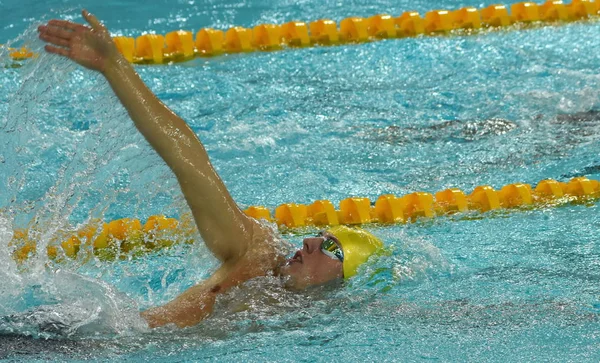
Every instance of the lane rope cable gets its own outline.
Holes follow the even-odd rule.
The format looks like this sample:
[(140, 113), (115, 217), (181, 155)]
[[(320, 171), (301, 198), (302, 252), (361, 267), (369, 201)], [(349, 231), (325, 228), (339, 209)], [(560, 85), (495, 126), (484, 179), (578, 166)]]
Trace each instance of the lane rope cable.
[[(338, 210), (330, 200), (317, 200), (309, 205), (294, 203), (288, 203), (277, 206), (273, 212), (265, 206), (250, 206), (243, 211), (253, 218), (266, 220), (277, 224), (282, 232), (292, 232), (298, 229), (310, 229), (341, 225), (362, 225), (374, 223), (384, 225), (415, 222), (419, 220), (458, 214), (481, 213), (480, 217), (494, 215), (486, 212), (500, 210), (544, 208), (572, 203), (583, 203), (600, 199), (600, 182), (586, 177), (576, 177), (565, 183), (550, 179), (540, 181), (534, 188), (529, 184), (522, 183), (508, 184), (497, 190), (488, 185), (477, 186), (470, 194), (465, 194), (462, 190), (455, 188), (446, 189), (433, 194), (425, 192), (416, 192), (401, 196), (387, 194), (379, 196), (375, 202), (366, 197), (352, 197), (340, 200)], [(181, 220), (153, 214), (145, 223), (133, 218), (124, 218), (108, 222), (96, 221), (74, 232), (58, 233), (55, 239), (49, 243), (46, 253), (51, 260), (75, 259), (83, 248), (102, 260), (111, 260), (133, 256), (168, 247), (178, 243), (193, 243), (194, 224), (190, 218)], [(14, 260), (21, 263), (37, 253), (35, 239), (40, 232), (30, 228), (15, 230), (9, 244)]]
[[(569, 4), (565, 4), (560, 0), (549, 0), (540, 5), (532, 2), (522, 2), (513, 4), (508, 7), (500, 4), (491, 5), (484, 8), (464, 7), (457, 10), (435, 10), (425, 13), (424, 18), (416, 11), (407, 11), (396, 17), (386, 14), (381, 14), (368, 17), (351, 17), (341, 20), (339, 26), (334, 20), (322, 19), (308, 23), (300, 21), (291, 21), (284, 24), (260, 24), (252, 28), (235, 26), (225, 31), (217, 29), (207, 28), (200, 29), (194, 38), (192, 31), (180, 30), (170, 32), (165, 35), (157, 34), (144, 34), (136, 38), (116, 35), (113, 39), (119, 50), (129, 62), (140, 64), (160, 64), (186, 61), (199, 57), (217, 56), (226, 53), (237, 53), (259, 51), (273, 51), (287, 48), (335, 45), (347, 43), (359, 43), (391, 38), (403, 38), (424, 35), (442, 35), (457, 32), (461, 34), (476, 34), (485, 29), (493, 30), (505, 28), (515, 25), (515, 29), (530, 25), (535, 26), (556, 24), (597, 18), (600, 7), (600, 1), (584, 0), (574, 0)], [(26, 47), (9, 48), (9, 56), (16, 61), (38, 56)]]

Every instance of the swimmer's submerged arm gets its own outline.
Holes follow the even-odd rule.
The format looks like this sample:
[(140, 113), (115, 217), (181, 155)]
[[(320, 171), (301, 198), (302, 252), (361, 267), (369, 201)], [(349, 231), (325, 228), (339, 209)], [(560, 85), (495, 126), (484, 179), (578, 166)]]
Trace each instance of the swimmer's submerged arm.
[(232, 286), (232, 281), (222, 281), (227, 279), (224, 277), (230, 272), (231, 267), (224, 264), (208, 279), (190, 288), (173, 300), (162, 306), (151, 308), (141, 313), (141, 315), (147, 322), (150, 328), (154, 328), (170, 324), (174, 324), (181, 328), (186, 327), (193, 326), (199, 323), (211, 314), (218, 294), (222, 293)]
[(212, 311), (216, 298), (217, 293), (210, 290), (199, 284), (191, 288), (167, 304), (162, 306), (151, 308), (141, 313), (141, 316), (147, 321), (149, 328), (155, 328), (170, 324), (174, 324), (181, 328), (193, 326), (205, 319)]
[[(141, 316), (147, 321), (148, 325), (152, 328), (163, 326), (169, 324), (174, 324), (181, 328), (196, 325), (206, 318), (211, 314), (218, 295), (226, 292), (230, 289), (254, 277), (264, 274), (264, 269), (262, 274), (255, 271), (247, 265), (248, 261), (244, 262), (231, 260), (224, 263), (207, 279), (191, 287), (173, 300), (162, 306), (151, 308), (141, 313)], [(261, 265), (256, 261), (252, 261), (256, 265)]]
[(176, 176), (182, 191), (193, 213), (195, 221), (204, 240), (211, 251), (222, 261), (234, 260), (244, 254), (252, 238), (252, 229), (258, 224), (240, 210), (211, 164), (205, 149), (195, 134), (186, 123), (158, 99), (143, 82), (133, 68), (117, 50), (106, 28), (94, 16), (83, 10), (83, 15), (91, 27), (60, 20), (52, 20), (45, 26), (39, 26), (40, 38), (50, 44), (45, 47), (47, 51), (65, 56), (88, 68), (102, 73), (129, 114), (136, 127), (172, 170)]

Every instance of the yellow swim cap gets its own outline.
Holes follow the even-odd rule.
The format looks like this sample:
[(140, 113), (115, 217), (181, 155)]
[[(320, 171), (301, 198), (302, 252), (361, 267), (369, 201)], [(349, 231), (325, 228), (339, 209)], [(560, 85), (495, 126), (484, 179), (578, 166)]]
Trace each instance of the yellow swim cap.
[(363, 229), (359, 228), (350, 228), (346, 226), (337, 226), (326, 230), (336, 237), (340, 241), (344, 255), (343, 268), (344, 278), (349, 278), (355, 275), (360, 265), (367, 261), (369, 257), (379, 249), (383, 247), (383, 243), (377, 237)]

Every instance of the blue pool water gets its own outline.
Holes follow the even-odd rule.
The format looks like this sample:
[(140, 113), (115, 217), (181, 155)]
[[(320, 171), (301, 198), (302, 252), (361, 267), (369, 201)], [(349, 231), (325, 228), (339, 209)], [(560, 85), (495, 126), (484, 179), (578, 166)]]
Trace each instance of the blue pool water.
[[(3, 53), (0, 80), (0, 306), (0, 359), (176, 361), (209, 359), (231, 361), (599, 361), (600, 265), (600, 213), (596, 203), (479, 215), (446, 217), (404, 225), (370, 227), (393, 252), (371, 264), (341, 289), (292, 293), (281, 288), (276, 280), (253, 281), (221, 298), (214, 315), (195, 328), (147, 330), (136, 311), (167, 302), (207, 275), (218, 265), (201, 241), (129, 260), (110, 262), (81, 259), (55, 265), (42, 255), (19, 268), (8, 255), (12, 230), (32, 225), (42, 246), (96, 218), (147, 217), (154, 214), (182, 216), (188, 212), (173, 176), (135, 129), (101, 77), (49, 54), (15, 68)], [(188, 122), (206, 146), (212, 161), (240, 206), (261, 205), (273, 207), (286, 202), (308, 203), (322, 198), (337, 202), (349, 196), (369, 197), (458, 187), (469, 193), (476, 185), (489, 184), (497, 188), (516, 181), (534, 184), (547, 177), (565, 181), (579, 175), (600, 179), (600, 103), (599, 23), (593, 21), (551, 27), (486, 33), (474, 36), (426, 37), (351, 45), (232, 55), (167, 66), (140, 66), (136, 68), (153, 91)], [(80, 20), (78, 9), (85, 6), (100, 17), (114, 33), (135, 36), (145, 31), (165, 32), (181, 28), (252, 26), (262, 23), (375, 14), (487, 5), (493, 2), (399, 2), (247, 1), (109, 2), (52, 1), (27, 4), (13, 0), (0, 0), (0, 42), (24, 43), (39, 51), (35, 25), (52, 17)], [(307, 231), (283, 236), (297, 247)]]

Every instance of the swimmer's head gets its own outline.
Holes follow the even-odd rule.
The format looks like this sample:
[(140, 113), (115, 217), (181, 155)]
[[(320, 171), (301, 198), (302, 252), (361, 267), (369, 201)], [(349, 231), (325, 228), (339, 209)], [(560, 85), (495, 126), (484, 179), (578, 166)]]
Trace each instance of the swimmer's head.
[(312, 286), (321, 285), (332, 281), (350, 278), (356, 274), (359, 267), (372, 255), (383, 246), (382, 242), (372, 234), (362, 229), (343, 226), (337, 226), (320, 233), (315, 237), (311, 237), (303, 239), (303, 248), (297, 251), (294, 255), (281, 270), (281, 274), (288, 278), (287, 285), (293, 288), (302, 289)]
[(338, 239), (340, 243), (344, 254), (343, 267), (344, 278), (349, 278), (353, 276), (357, 273), (359, 267), (372, 255), (378, 250), (384, 247), (381, 240), (366, 230), (358, 228), (351, 228), (344, 226), (337, 226), (326, 231)]

